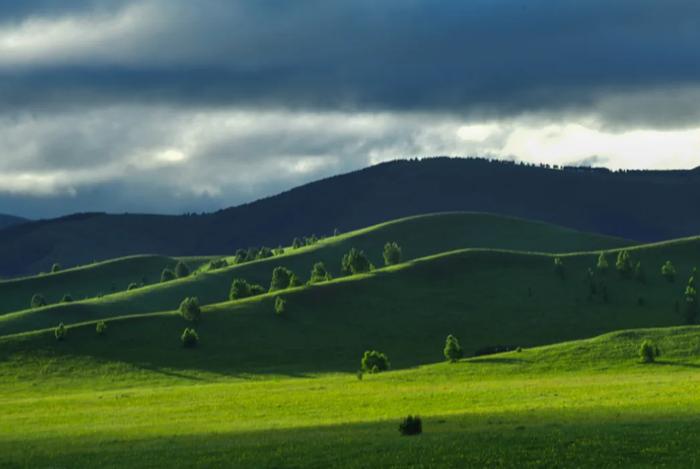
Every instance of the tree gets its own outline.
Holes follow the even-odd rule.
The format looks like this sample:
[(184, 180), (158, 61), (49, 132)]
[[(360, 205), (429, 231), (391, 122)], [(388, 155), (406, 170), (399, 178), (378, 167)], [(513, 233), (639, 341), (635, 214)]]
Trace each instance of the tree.
[(140, 288), (139, 284), (133, 282), (128, 285), (127, 291), (131, 291)]
[(255, 247), (251, 247), (247, 250), (246, 255), (246, 262), (249, 262), (257, 259), (258, 257), (259, 250)]
[(418, 416), (411, 416), (409, 415), (399, 423), (399, 432), (404, 436), (408, 436), (417, 435), (422, 433), (422, 419)]
[(564, 279), (565, 275), (565, 271), (564, 264), (563, 260), (559, 257), (555, 257), (554, 262), (554, 269), (556, 273), (560, 278)]
[(653, 363), (661, 354), (659, 348), (651, 341), (647, 339), (643, 341), (640, 347), (639, 352), (640, 359), (642, 363)]
[(281, 266), (277, 266), (273, 271), (272, 278), (270, 286), (269, 291), (273, 291), (286, 289), (290, 287), (290, 281), (293, 274), (290, 270)]
[(287, 301), (279, 296), (275, 298), (275, 301), (274, 308), (276, 316), (283, 316), (286, 310), (286, 307)]
[(369, 272), (373, 267), (363, 251), (357, 250), (356, 248), (352, 248), (348, 253), (344, 255), (341, 261), (341, 272), (345, 275), (353, 275), (361, 273)]
[(190, 328), (185, 328), (180, 338), (184, 348), (191, 348), (196, 346), (199, 342), (199, 337), (195, 330)]
[(170, 269), (169, 268), (165, 268), (162, 272), (161, 277), (161, 282), (166, 282), (174, 280), (176, 277), (175, 273)]
[(190, 269), (183, 261), (179, 261), (176, 265), (175, 268), (174, 273), (177, 278), (184, 278), (190, 275)]
[(637, 261), (634, 268), (634, 279), (641, 283), (646, 283), (646, 274), (641, 263), (641, 261)]
[(675, 281), (676, 271), (676, 270), (674, 266), (671, 262), (670, 260), (664, 263), (661, 269), (661, 273), (663, 277), (667, 279), (670, 283), (671, 282)]
[(179, 313), (185, 320), (193, 322), (197, 322), (201, 317), (201, 310), (198, 298), (194, 297), (190, 297), (183, 299), (179, 307)]
[(245, 298), (251, 296), (250, 286), (246, 280), (242, 279), (234, 279), (231, 287), (229, 296), (231, 300), (235, 300)]
[(42, 307), (47, 305), (47, 303), (43, 295), (37, 293), (32, 296), (30, 304), (32, 309), (33, 308), (37, 308)]
[(264, 259), (269, 258), (274, 256), (274, 255), (273, 251), (269, 248), (267, 247), (263, 247), (258, 251), (257, 255), (257, 259)]
[(242, 249), (238, 249), (235, 253), (234, 259), (234, 263), (238, 264), (246, 262), (247, 255), (246, 251)]
[(52, 266), (51, 271), (52, 273), (56, 273), (61, 271), (62, 269), (61, 265), (58, 263), (54, 263)]
[(276, 248), (275, 248), (273, 252), (275, 256), (280, 256), (284, 254), (285, 252), (285, 250), (281, 245)]
[(695, 280), (695, 276), (691, 276), (688, 281), (684, 294), (685, 304), (685, 318), (687, 323), (690, 324), (696, 323), (695, 322), (698, 311), (698, 298)]
[(385, 264), (386, 266), (400, 264), (401, 260), (402, 250), (396, 242), (389, 242), (385, 244), (383, 254)]
[(333, 232), (333, 236), (336, 237), (340, 235), (340, 230), (337, 228), (335, 228)]
[(633, 268), (630, 254), (628, 250), (623, 250), (618, 253), (616, 264), (616, 269), (621, 276), (627, 276), (632, 273)]
[(606, 273), (607, 272), (609, 268), (609, 264), (607, 259), (605, 255), (605, 253), (601, 252), (598, 258), (596, 267), (598, 271), (602, 273)]
[(443, 353), (446, 359), (452, 362), (455, 362), (460, 359), (463, 355), (463, 351), (461, 347), (457, 338), (450, 334), (447, 336), (444, 348)]
[(327, 270), (323, 262), (318, 262), (314, 264), (312, 269), (310, 278), (309, 283), (317, 283), (327, 281), (332, 279), (331, 275)]
[(56, 340), (61, 341), (65, 340), (65, 339), (67, 335), (67, 330), (63, 323), (61, 323), (54, 329), (54, 333)]
[(65, 294), (62, 298), (61, 302), (62, 301), (64, 303), (70, 303), (74, 301), (72, 295), (68, 294)]
[(390, 369), (390, 363), (388, 357), (383, 353), (373, 350), (371, 351), (365, 351), (362, 358), (361, 363), (361, 369), (366, 372), (372, 373), (376, 373)]
[(301, 239), (297, 237), (295, 237), (292, 244), (292, 248), (294, 249), (298, 249), (300, 248), (304, 245)]
[(96, 333), (100, 336), (104, 335), (106, 333), (107, 327), (105, 321), (101, 320), (97, 322), (96, 327)]
[(293, 288), (303, 286), (303, 282), (295, 275), (297, 274), (292, 273), (290, 277), (289, 286), (289, 288)]

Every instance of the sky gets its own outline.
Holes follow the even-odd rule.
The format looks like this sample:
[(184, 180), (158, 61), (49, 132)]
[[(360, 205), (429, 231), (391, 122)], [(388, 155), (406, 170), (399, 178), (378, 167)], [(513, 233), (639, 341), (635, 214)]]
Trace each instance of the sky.
[(553, 164), (573, 164), (646, 169), (700, 167), (700, 3), (696, 0), (440, 0), (197, 0), (0, 0), (0, 212), (37, 218), (83, 211), (174, 213), (210, 211), (267, 196), (316, 179), (399, 158), (439, 156), (474, 156)]

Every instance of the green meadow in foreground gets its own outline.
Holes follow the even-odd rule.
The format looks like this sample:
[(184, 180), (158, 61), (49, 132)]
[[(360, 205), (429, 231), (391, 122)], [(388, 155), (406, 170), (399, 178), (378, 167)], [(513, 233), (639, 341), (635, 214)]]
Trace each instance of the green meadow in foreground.
[[(502, 467), (566, 466), (609, 467), (692, 466), (696, 464), (700, 416), (696, 411), (700, 386), (700, 329), (695, 327), (618, 332), (589, 340), (372, 375), (360, 380), (352, 373), (317, 374), (304, 377), (274, 376), (238, 377), (172, 373), (86, 358), (62, 357), (60, 377), (44, 372), (54, 364), (36, 361), (20, 369), (1, 362), (5, 391), (0, 398), (0, 464), (24, 467), (377, 467), (454, 467), (477, 466)], [(398, 421), (407, 414), (419, 414), (423, 420), (423, 434), (411, 437), (399, 436)], [(637, 356), (640, 342), (651, 338), (663, 351), (656, 364), (640, 364)], [(114, 383), (93, 390), (92, 380), (102, 381), (113, 374)], [(187, 351), (206, 359), (205, 349)], [(1, 348), (6, 352), (7, 338)]]

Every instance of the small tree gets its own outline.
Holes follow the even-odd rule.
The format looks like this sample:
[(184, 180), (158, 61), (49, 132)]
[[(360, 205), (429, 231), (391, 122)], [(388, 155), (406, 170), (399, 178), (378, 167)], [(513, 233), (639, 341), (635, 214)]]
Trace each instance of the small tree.
[(419, 416), (410, 416), (410, 415), (403, 419), (399, 425), (399, 432), (404, 436), (408, 436), (417, 435), (422, 433), (422, 422)]
[(101, 320), (96, 323), (96, 331), (97, 335), (102, 336), (106, 333), (107, 328), (107, 324), (102, 320)]
[(190, 268), (183, 261), (179, 261), (176, 265), (175, 268), (174, 273), (177, 278), (184, 278), (190, 275)]
[(43, 295), (37, 293), (32, 296), (30, 304), (32, 309), (33, 308), (37, 308), (42, 307), (47, 305), (47, 303)]
[(269, 291), (273, 291), (286, 289), (290, 287), (290, 281), (293, 274), (290, 270), (281, 266), (277, 266), (273, 271), (272, 278), (270, 286)]
[(54, 263), (52, 266), (51, 271), (52, 273), (56, 273), (61, 271), (62, 269), (61, 265), (58, 263)]
[(463, 351), (461, 347), (457, 338), (450, 334), (447, 336), (444, 348), (443, 353), (446, 359), (452, 362), (458, 361), (463, 355)]
[(554, 269), (556, 274), (562, 279), (564, 279), (565, 275), (565, 269), (563, 260), (559, 257), (555, 257), (554, 260)]
[(275, 298), (274, 310), (276, 315), (278, 316), (282, 316), (285, 314), (287, 301), (279, 296)]
[(61, 341), (65, 340), (65, 339), (67, 335), (67, 330), (63, 323), (61, 323), (54, 329), (54, 333), (56, 340)]
[(134, 282), (133, 282), (129, 284), (127, 290), (128, 291), (136, 290), (136, 289), (140, 288), (140, 285)]
[(317, 283), (327, 281), (332, 279), (331, 275), (327, 270), (323, 262), (318, 262), (314, 264), (312, 269), (310, 278), (309, 283)]
[(383, 256), (386, 266), (399, 264), (401, 261), (402, 250), (396, 242), (387, 242), (384, 247)]
[(292, 248), (294, 249), (298, 249), (304, 246), (304, 245), (301, 239), (297, 237), (295, 237), (292, 244)]
[(70, 303), (74, 301), (74, 300), (71, 294), (65, 294), (62, 298), (61, 302), (62, 301), (64, 303)]
[(166, 282), (174, 280), (176, 277), (175, 273), (170, 269), (169, 268), (165, 268), (162, 272), (161, 277), (161, 282)]
[(201, 317), (201, 310), (198, 298), (194, 297), (190, 297), (183, 299), (179, 307), (179, 313), (185, 320), (193, 322), (197, 322)]
[(333, 232), (333, 236), (336, 237), (340, 235), (340, 230), (337, 228), (335, 228)]
[(654, 343), (647, 339), (643, 341), (640, 347), (639, 351), (640, 361), (643, 363), (653, 363), (661, 354), (659, 349)]
[(631, 258), (629, 251), (625, 250), (619, 252), (617, 257), (616, 264), (616, 269), (621, 276), (627, 276), (631, 274), (633, 269)]
[(246, 262), (247, 255), (247, 251), (246, 251), (242, 249), (238, 249), (235, 253), (234, 259), (234, 263), (238, 264)]
[(605, 273), (607, 272), (609, 268), (609, 264), (606, 255), (605, 257), (605, 253), (601, 252), (598, 258), (596, 266), (597, 270), (601, 272), (601, 273)]
[(372, 351), (365, 351), (362, 358), (361, 363), (361, 369), (366, 372), (372, 373), (376, 373), (390, 369), (390, 363), (388, 357), (383, 353), (374, 350)]
[(234, 279), (231, 287), (229, 296), (231, 300), (235, 300), (245, 298), (251, 296), (250, 286), (246, 280), (242, 279)]
[(187, 348), (191, 348), (196, 346), (199, 342), (199, 337), (195, 330), (191, 328), (185, 328), (180, 338), (182, 343), (183, 347)]
[(670, 260), (665, 262), (662, 266), (661, 271), (662, 276), (668, 280), (670, 282), (674, 282), (675, 280), (676, 274), (676, 270), (674, 266)]
[(341, 261), (341, 270), (344, 275), (353, 275), (361, 273), (369, 272), (373, 267), (363, 251), (357, 250), (356, 248), (352, 248), (348, 253), (344, 255)]
[(692, 324), (695, 323), (696, 318), (698, 311), (698, 299), (697, 290), (695, 286), (695, 281), (692, 275), (689, 280), (684, 293), (685, 305), (685, 319), (688, 324)]
[(264, 259), (269, 258), (274, 256), (274, 255), (273, 251), (269, 248), (267, 247), (263, 247), (258, 251), (257, 255), (257, 259)]
[(273, 252), (275, 256), (280, 256), (284, 254), (285, 252), (285, 250), (281, 245), (276, 248), (275, 248)]

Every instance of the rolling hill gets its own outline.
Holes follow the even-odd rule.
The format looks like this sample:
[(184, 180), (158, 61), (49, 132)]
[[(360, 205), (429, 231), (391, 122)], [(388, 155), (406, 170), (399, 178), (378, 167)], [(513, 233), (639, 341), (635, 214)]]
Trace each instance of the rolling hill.
[(20, 224), (29, 221), (25, 219), (20, 217), (10, 215), (0, 214), (0, 230), (11, 226)]
[(640, 171), (618, 172), (578, 168), (554, 169), (475, 159), (431, 158), (422, 160), (392, 162), (311, 183), (265, 199), (209, 214), (179, 216), (82, 214), (56, 219), (27, 223), (0, 231), (0, 275), (25, 275), (48, 269), (55, 261), (67, 266), (143, 253), (184, 256), (228, 252), (253, 245), (288, 244), (294, 236), (331, 234), (335, 227), (347, 231), (401, 217), (439, 211), (471, 211), (488, 212), (544, 221), (576, 229), (643, 241), (656, 241), (700, 234), (700, 209), (695, 202), (700, 196), (700, 171)]

